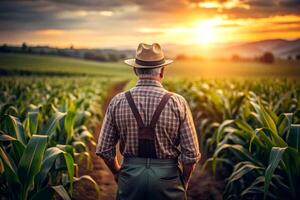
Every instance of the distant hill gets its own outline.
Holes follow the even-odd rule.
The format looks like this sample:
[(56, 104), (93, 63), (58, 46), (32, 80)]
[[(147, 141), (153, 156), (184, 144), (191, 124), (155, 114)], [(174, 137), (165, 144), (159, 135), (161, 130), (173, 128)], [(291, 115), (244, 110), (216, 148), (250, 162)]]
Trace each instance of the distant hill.
[(277, 57), (285, 59), (290, 56), (295, 60), (296, 55), (300, 55), (300, 39), (293, 40), (275, 39), (270, 40), (263, 40), (254, 42), (234, 44), (229, 43), (225, 44), (217, 44), (213, 46), (202, 46), (201, 44), (185, 45), (168, 44), (164, 45), (164, 49), (167, 49), (166, 54), (170, 57), (174, 57), (179, 54), (183, 54), (192, 56), (196, 55), (206, 57), (230, 57), (235, 54), (237, 54), (242, 57), (252, 58), (255, 57), (260, 56), (267, 51), (271, 52)]
[(290, 40), (276, 39), (274, 40), (265, 40), (237, 45), (226, 47), (226, 53), (227, 55), (238, 54), (241, 56), (248, 57), (258, 56), (262, 54), (267, 51), (269, 51), (273, 53), (276, 57), (286, 58), (289, 56), (295, 57), (298, 54), (300, 54), (300, 39), (289, 41)]

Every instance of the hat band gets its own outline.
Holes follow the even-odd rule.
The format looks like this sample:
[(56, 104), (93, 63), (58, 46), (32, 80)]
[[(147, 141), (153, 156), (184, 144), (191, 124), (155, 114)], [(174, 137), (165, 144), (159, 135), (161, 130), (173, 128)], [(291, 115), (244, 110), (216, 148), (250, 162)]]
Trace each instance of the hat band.
[(156, 61), (146, 61), (140, 60), (136, 58), (135, 61), (136, 64), (144, 66), (155, 66), (160, 65), (164, 63), (165, 63), (165, 59), (164, 58), (160, 60)]

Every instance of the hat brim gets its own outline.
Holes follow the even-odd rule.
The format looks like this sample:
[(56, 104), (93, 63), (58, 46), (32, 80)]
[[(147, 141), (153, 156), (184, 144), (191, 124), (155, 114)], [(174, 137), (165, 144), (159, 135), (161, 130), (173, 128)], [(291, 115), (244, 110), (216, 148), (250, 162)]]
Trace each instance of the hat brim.
[(165, 62), (159, 65), (149, 66), (140, 65), (135, 62), (135, 58), (131, 59), (128, 59), (124, 60), (124, 63), (132, 67), (137, 68), (156, 68), (168, 65), (172, 63), (174, 61), (170, 59), (165, 59)]

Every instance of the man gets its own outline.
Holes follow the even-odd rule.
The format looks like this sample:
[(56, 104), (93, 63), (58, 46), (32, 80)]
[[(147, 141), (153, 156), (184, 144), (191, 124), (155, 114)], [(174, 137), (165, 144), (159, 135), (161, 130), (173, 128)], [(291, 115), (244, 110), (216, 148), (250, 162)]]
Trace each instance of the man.
[[(183, 97), (175, 93), (171, 93), (164, 89), (161, 83), (164, 76), (164, 67), (173, 61), (165, 59), (161, 48), (159, 44), (155, 43), (151, 45), (140, 43), (137, 49), (135, 59), (131, 59), (125, 60), (125, 63), (133, 67), (134, 72), (139, 78), (136, 86), (126, 92), (122, 92), (114, 97), (108, 106), (102, 127), (99, 137), (96, 153), (103, 158), (106, 164), (114, 175), (118, 184), (117, 199), (124, 200), (159, 200), (172, 199), (179, 200), (186, 199), (186, 192), (191, 174), (196, 164), (200, 158), (200, 155), (196, 133), (191, 113), (188, 105)], [(121, 168), (116, 157), (116, 145), (119, 140), (120, 144), (120, 151), (124, 158)]]

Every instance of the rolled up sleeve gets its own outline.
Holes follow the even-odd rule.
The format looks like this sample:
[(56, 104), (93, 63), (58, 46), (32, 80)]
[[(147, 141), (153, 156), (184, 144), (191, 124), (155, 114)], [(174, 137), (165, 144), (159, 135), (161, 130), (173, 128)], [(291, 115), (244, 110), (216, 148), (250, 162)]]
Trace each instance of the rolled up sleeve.
[(111, 160), (115, 158), (116, 154), (116, 145), (118, 141), (118, 136), (116, 126), (114, 122), (113, 111), (113, 100), (112, 100), (109, 105), (106, 111), (106, 112), (102, 125), (98, 140), (98, 143), (96, 149), (96, 154), (102, 158), (104, 159)]
[(181, 122), (179, 130), (180, 138), (181, 158), (182, 162), (186, 164), (189, 164), (196, 163), (200, 160), (201, 156), (198, 143), (197, 135), (191, 112), (189, 107), (186, 101), (184, 99), (184, 116)]

